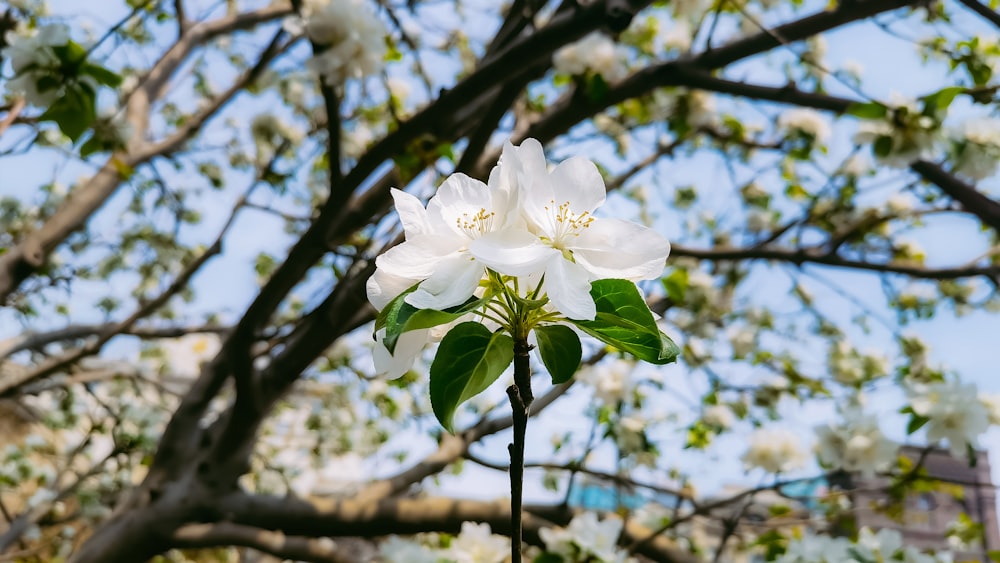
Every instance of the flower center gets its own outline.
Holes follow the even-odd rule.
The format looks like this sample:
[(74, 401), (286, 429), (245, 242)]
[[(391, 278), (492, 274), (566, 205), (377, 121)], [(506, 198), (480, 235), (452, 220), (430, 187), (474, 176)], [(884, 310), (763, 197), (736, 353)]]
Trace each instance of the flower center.
[(484, 233), (493, 231), (493, 223), (495, 216), (495, 212), (488, 212), (485, 208), (481, 208), (476, 214), (464, 213), (459, 217), (455, 218), (457, 227), (466, 233), (470, 238), (474, 239), (478, 238)]
[(550, 204), (543, 207), (552, 218), (551, 238), (548, 242), (557, 249), (564, 250), (564, 244), (568, 237), (579, 236), (581, 230), (589, 227), (594, 220), (589, 211), (577, 214), (570, 210), (570, 203), (566, 202), (556, 206), (555, 200), (550, 200)]

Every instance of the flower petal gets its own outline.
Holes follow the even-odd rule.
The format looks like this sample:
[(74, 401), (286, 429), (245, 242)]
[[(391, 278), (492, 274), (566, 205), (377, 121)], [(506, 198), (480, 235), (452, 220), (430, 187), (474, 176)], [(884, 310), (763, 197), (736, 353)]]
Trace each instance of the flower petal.
[(518, 276), (526, 275), (541, 269), (548, 260), (561, 259), (559, 251), (540, 242), (536, 236), (525, 230), (509, 229), (483, 235), (470, 243), (469, 248), (471, 254), (488, 267), (502, 274)]
[(555, 167), (549, 176), (549, 180), (553, 196), (557, 205), (569, 202), (571, 211), (577, 214), (585, 212), (592, 212), (604, 203), (606, 196), (606, 189), (603, 178), (594, 163), (584, 158), (578, 157), (573, 157), (564, 161)]
[(434, 273), (437, 263), (444, 257), (456, 251), (460, 241), (429, 235), (420, 235), (390, 249), (376, 259), (377, 267), (394, 276), (420, 280), (429, 277)]
[(396, 210), (404, 229), (407, 239), (416, 236), (431, 233), (428, 222), (427, 213), (423, 205), (417, 197), (392, 187), (390, 191), (393, 198)]
[(596, 308), (593, 298), (590, 294), (591, 285), (589, 273), (582, 267), (561, 257), (548, 263), (545, 273), (545, 290), (553, 306), (566, 317), (577, 320), (593, 320), (596, 316)]
[(435, 195), (428, 203), (428, 211), (432, 221), (439, 224), (436, 228), (446, 227), (453, 233), (465, 238), (469, 237), (468, 233), (456, 223), (464, 217), (469, 221), (482, 210), (488, 212), (492, 211), (493, 205), (487, 185), (462, 173), (455, 173), (448, 177), (442, 184)]
[(407, 278), (393, 275), (378, 267), (373, 275), (366, 281), (366, 289), (368, 298), (371, 303), (377, 310), (381, 310), (390, 302), (404, 291), (421, 280), (417, 279)]
[(669, 242), (657, 232), (649, 228), (624, 220), (602, 218), (594, 221), (586, 228), (581, 229), (579, 236), (574, 238), (568, 246), (577, 262), (597, 278), (618, 278), (634, 281), (658, 278), (661, 275), (670, 249)]
[(398, 378), (405, 374), (412, 366), (417, 356), (421, 353), (428, 341), (429, 332), (426, 328), (402, 333), (397, 340), (394, 354), (390, 354), (383, 342), (386, 330), (382, 329), (376, 335), (376, 343), (373, 349), (373, 358), (376, 375), (384, 375), (392, 379)]
[(485, 273), (485, 267), (466, 252), (461, 252), (448, 257), (439, 262), (433, 275), (420, 284), (417, 290), (407, 296), (405, 300), (409, 304), (421, 309), (435, 309), (440, 310), (463, 303), (473, 295)]

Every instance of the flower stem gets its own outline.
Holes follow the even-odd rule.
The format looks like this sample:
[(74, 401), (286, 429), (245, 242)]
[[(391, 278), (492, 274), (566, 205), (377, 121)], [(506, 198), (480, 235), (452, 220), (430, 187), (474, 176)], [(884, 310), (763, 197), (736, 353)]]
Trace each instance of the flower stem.
[(533, 397), (531, 387), (530, 359), (529, 352), (531, 348), (525, 336), (514, 340), (514, 383), (507, 390), (513, 413), (513, 443), (508, 446), (510, 458), (511, 510), (511, 563), (521, 563), (522, 529), (522, 508), (525, 438), (528, 418)]

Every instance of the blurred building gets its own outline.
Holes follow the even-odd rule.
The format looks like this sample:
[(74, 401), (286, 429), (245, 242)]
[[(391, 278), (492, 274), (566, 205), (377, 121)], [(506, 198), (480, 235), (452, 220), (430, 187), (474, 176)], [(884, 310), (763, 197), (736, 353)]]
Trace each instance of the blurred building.
[[(712, 555), (724, 536), (727, 544), (721, 560), (733, 563), (756, 563), (766, 561), (762, 554), (746, 550), (759, 535), (769, 530), (801, 525), (810, 522), (820, 525), (827, 522), (817, 499), (831, 489), (843, 489), (851, 499), (850, 517), (840, 524), (848, 529), (898, 529), (906, 543), (924, 550), (951, 551), (956, 562), (993, 562), (988, 552), (1000, 550), (1000, 528), (998, 524), (995, 487), (992, 482), (987, 452), (977, 450), (975, 464), (970, 467), (968, 459), (952, 457), (947, 450), (904, 446), (899, 453), (923, 468), (915, 473), (907, 490), (920, 492), (903, 495), (891, 488), (891, 480), (885, 477), (863, 478), (845, 473), (831, 479), (804, 480), (784, 487), (780, 491), (765, 491), (731, 507), (717, 511), (712, 518), (700, 517), (686, 518), (684, 525), (675, 530), (675, 540)], [(599, 478), (577, 475), (566, 498), (573, 507), (610, 512), (625, 510), (649, 519), (685, 517), (684, 501), (676, 495), (630, 489)], [(726, 487), (717, 497), (732, 497), (742, 492), (738, 487)], [(967, 532), (968, 541), (959, 541), (963, 531)], [(957, 526), (959, 533), (948, 533)]]
[[(947, 450), (904, 446), (900, 452), (915, 464), (922, 459), (923, 471), (919, 472), (917, 479), (942, 490), (927, 491), (906, 495), (901, 501), (902, 514), (899, 520), (890, 519), (884, 512), (894, 500), (885, 493), (890, 481), (882, 476), (871, 479), (852, 478), (846, 483), (852, 492), (857, 527), (890, 528), (900, 531), (906, 543), (923, 549), (952, 550), (956, 561), (973, 561), (992, 562), (988, 552), (1000, 549), (1000, 529), (997, 518), (995, 487), (992, 482), (989, 459), (986, 451), (977, 451), (974, 465), (970, 467), (968, 458), (953, 458)], [(947, 533), (950, 526), (961, 525), (964, 513), (967, 528), (981, 526), (981, 540), (976, 539), (964, 545), (949, 543)]]

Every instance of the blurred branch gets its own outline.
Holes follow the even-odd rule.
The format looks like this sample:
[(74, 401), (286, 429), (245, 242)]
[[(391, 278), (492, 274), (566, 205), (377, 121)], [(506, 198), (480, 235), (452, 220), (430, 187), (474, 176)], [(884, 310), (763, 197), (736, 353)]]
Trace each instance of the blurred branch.
[(948, 268), (932, 268), (895, 262), (879, 263), (847, 259), (821, 248), (782, 249), (755, 247), (744, 248), (734, 247), (718, 247), (707, 249), (698, 249), (677, 245), (671, 247), (671, 256), (681, 256), (716, 261), (766, 260), (786, 262), (798, 265), (809, 263), (886, 273), (891, 273), (926, 279), (954, 279), (978, 276), (982, 276), (992, 279), (1000, 278), (1000, 265), (982, 266), (971, 265)]
[(999, 14), (988, 6), (983, 4), (976, 0), (959, 0), (960, 3), (996, 26), (1000, 28), (1000, 14)]
[(234, 546), (249, 547), (285, 560), (305, 561), (319, 563), (350, 563), (355, 560), (345, 554), (339, 553), (336, 543), (328, 538), (318, 539), (307, 537), (289, 536), (281, 532), (268, 530), (227, 522), (191, 524), (178, 529), (174, 534), (173, 539), (176, 546), (183, 549), (204, 548), (220, 546)]

